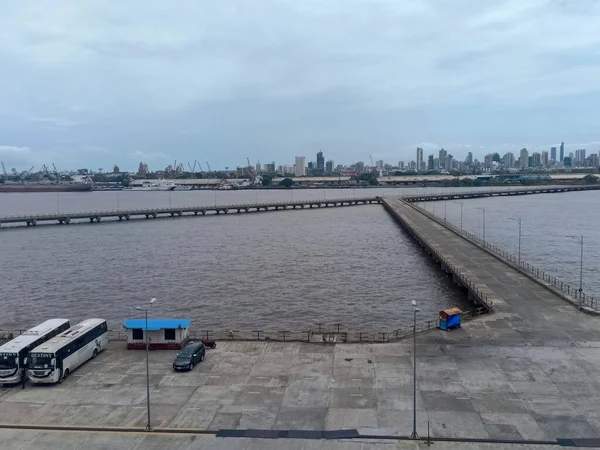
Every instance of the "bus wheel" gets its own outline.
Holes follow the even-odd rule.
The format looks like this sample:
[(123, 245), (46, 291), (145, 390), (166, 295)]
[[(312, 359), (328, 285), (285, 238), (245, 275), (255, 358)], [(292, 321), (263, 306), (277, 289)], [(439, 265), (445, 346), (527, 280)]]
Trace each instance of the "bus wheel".
[(96, 358), (96, 357), (98, 354), (98, 350), (96, 349), (94, 349), (92, 357), (92, 359)]
[(67, 379), (70, 373), (69, 369), (66, 369), (63, 375), (63, 381)]

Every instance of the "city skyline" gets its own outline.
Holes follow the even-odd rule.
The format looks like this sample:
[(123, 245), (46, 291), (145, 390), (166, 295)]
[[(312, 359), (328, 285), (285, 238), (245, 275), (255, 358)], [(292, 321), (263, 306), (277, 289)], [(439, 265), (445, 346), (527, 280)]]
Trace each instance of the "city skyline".
[[(537, 152), (566, 141), (569, 151), (584, 148), (593, 153), (600, 149), (597, 128), (600, 93), (597, 83), (600, 62), (584, 56), (595, 53), (600, 43), (600, 4), (550, 1), (522, 2), (503, 0), (493, 3), (466, 1), (459, 6), (431, 0), (405, 3), (384, 2), (376, 8), (367, 2), (297, 4), (272, 0), (230, 8), (227, 4), (183, 0), (174, 8), (165, 8), (163, 2), (134, 0), (118, 5), (68, 0), (57, 5), (24, 0), (5, 7), (0, 18), (0, 62), (11, 69), (0, 72), (0, 159), (10, 167), (26, 168), (54, 162), (58, 167), (110, 167), (115, 164), (134, 169), (141, 160), (153, 167), (163, 167), (175, 161), (208, 161), (215, 169), (276, 160), (292, 163), (296, 155), (312, 155), (320, 149), (333, 161), (383, 161), (413, 160), (416, 147), (423, 148), (424, 156), (444, 146), (456, 159), (464, 159), (467, 153), (519, 151), (522, 146)], [(546, 32), (550, 22), (554, 33)]]

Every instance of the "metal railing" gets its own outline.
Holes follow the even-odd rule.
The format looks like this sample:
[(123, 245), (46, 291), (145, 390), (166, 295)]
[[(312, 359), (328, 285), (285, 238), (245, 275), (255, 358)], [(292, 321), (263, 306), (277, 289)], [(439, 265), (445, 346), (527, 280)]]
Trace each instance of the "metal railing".
[(591, 296), (584, 293), (577, 288), (563, 281), (539, 268), (520, 259), (516, 255), (512, 254), (472, 233), (460, 228), (453, 224), (429, 212), (415, 204), (411, 203), (410, 206), (462, 237), (482, 247), (489, 252), (496, 255), (512, 264), (517, 266), (521, 270), (561, 291), (563, 293), (571, 297), (583, 305), (589, 306), (593, 309), (598, 310), (600, 306), (599, 300)]
[[(189, 330), (189, 336), (192, 340), (207, 339), (218, 341), (257, 341), (290, 342), (368, 343), (387, 343), (399, 341), (412, 336), (413, 332), (413, 326), (402, 327), (388, 331), (363, 331), (351, 329), (348, 325), (340, 323), (330, 324), (317, 323), (302, 331), (288, 330)], [(416, 327), (416, 333), (423, 333), (438, 328), (438, 317), (418, 323)], [(24, 333), (26, 329), (16, 329), (12, 330), (0, 330), (0, 343), (7, 341)], [(463, 321), (468, 321), (487, 313), (486, 308), (480, 307), (464, 312), (461, 316)], [(109, 330), (109, 339), (113, 341), (127, 341), (127, 329)]]

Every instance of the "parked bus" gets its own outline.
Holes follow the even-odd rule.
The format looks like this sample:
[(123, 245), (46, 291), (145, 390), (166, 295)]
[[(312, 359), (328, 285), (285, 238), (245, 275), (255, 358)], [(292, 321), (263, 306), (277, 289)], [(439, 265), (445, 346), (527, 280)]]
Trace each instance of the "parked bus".
[(26, 331), (12, 340), (0, 346), (0, 385), (17, 383), (21, 381), (27, 366), (29, 352), (36, 347), (68, 329), (70, 324), (68, 319), (51, 319), (31, 329)]
[(88, 360), (95, 357), (108, 346), (109, 339), (106, 319), (88, 319), (70, 328), (61, 334), (30, 351), (30, 360), (28, 366), (28, 375), (31, 382), (36, 383), (55, 383), (66, 379), (72, 371)]

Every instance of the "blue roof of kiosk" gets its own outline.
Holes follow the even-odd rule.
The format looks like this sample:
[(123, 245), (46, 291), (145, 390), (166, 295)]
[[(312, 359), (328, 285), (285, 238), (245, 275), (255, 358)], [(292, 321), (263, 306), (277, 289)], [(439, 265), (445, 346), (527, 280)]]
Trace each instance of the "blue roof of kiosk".
[[(192, 320), (190, 319), (148, 319), (148, 331), (155, 331), (165, 329), (187, 328)], [(128, 329), (146, 329), (146, 319), (129, 319), (123, 324), (123, 328)]]

